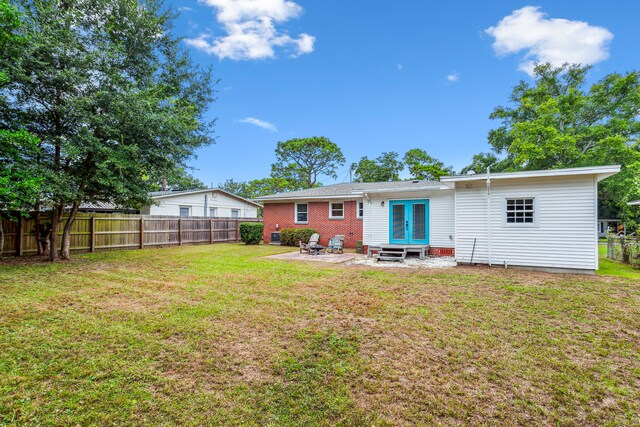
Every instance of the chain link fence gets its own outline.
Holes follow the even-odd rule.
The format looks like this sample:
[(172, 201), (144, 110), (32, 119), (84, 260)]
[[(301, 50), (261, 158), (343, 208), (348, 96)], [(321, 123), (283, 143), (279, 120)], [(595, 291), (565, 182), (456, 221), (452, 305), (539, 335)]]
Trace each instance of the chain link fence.
[(640, 267), (640, 238), (636, 237), (614, 236), (608, 236), (607, 241), (607, 258), (632, 265), (636, 267)]

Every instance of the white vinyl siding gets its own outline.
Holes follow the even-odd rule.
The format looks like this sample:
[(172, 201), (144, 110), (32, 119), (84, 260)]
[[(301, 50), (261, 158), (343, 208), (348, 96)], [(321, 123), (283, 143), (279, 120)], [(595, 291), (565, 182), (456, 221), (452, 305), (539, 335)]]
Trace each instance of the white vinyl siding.
[[(491, 197), (487, 196), (485, 181), (474, 181), (470, 183), (458, 183), (456, 194), (456, 218), (457, 226), (456, 257), (459, 262), (470, 262), (473, 251), (473, 263), (488, 263), (490, 252), (492, 265), (505, 265), (540, 267), (565, 268), (592, 270), (597, 269), (594, 238), (596, 219), (596, 184), (593, 176), (536, 178), (513, 180), (493, 180), (491, 184)], [(506, 224), (506, 200), (511, 198), (533, 199), (534, 222), (529, 224)], [(490, 208), (490, 222), (486, 218)]]
[(430, 245), (434, 247), (453, 248), (455, 236), (454, 207), (454, 190), (437, 190), (431, 191), (411, 192), (381, 195), (371, 194), (370, 201), (365, 200), (364, 205), (363, 238), (364, 244), (370, 245), (389, 243), (389, 200), (429, 199), (429, 225)]
[[(212, 190), (211, 192), (202, 192), (186, 194), (178, 194), (167, 197), (159, 198), (155, 200), (158, 204), (143, 208), (144, 214), (155, 215), (180, 216), (180, 206), (186, 207), (187, 206), (191, 207), (190, 216), (205, 216), (205, 207), (216, 209), (216, 216), (221, 217), (231, 217), (231, 210), (234, 209), (240, 211), (240, 218), (257, 218), (257, 206), (246, 201), (217, 191)], [(208, 200), (205, 204), (205, 195), (209, 195)], [(208, 214), (211, 216), (211, 209)]]

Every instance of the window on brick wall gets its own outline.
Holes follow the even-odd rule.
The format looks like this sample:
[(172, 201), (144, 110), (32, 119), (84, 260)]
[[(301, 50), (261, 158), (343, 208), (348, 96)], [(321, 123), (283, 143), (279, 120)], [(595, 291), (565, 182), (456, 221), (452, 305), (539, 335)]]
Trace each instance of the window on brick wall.
[(357, 218), (363, 218), (364, 208), (364, 202), (357, 202)]
[(330, 202), (329, 217), (329, 218), (334, 219), (340, 219), (344, 218), (344, 203), (342, 202)]
[(307, 223), (308, 221), (308, 204), (306, 203), (296, 203), (295, 206), (295, 222), (298, 223)]

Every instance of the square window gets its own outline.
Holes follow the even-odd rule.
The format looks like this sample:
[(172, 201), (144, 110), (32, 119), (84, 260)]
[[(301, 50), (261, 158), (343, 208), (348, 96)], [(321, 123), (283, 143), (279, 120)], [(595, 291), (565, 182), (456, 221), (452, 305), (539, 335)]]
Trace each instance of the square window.
[(212, 217), (217, 217), (217, 208), (213, 207), (210, 207), (209, 210), (209, 216)]
[(231, 212), (231, 217), (234, 218), (239, 218), (240, 214), (240, 210), (234, 209), (232, 209)]
[(295, 222), (298, 223), (307, 223), (308, 221), (308, 204), (304, 203), (296, 203)]
[(506, 201), (506, 224), (534, 224), (534, 198), (508, 198)]
[(330, 205), (330, 213), (329, 218), (344, 218), (344, 203), (342, 202), (336, 202), (338, 203), (331, 202)]
[(179, 211), (180, 218), (181, 217), (189, 217), (190, 215), (190, 207), (188, 207), (180, 206)]

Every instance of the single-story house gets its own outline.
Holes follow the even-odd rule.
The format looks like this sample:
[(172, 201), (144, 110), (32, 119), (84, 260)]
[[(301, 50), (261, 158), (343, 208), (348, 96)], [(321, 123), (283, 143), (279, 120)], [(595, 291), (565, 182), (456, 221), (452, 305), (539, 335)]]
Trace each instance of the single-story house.
[(190, 216), (205, 217), (254, 218), (258, 217), (258, 208), (263, 207), (258, 203), (217, 188), (177, 191), (161, 191), (148, 193), (155, 203), (139, 210), (135, 210), (121, 207), (109, 202), (82, 203), (78, 211), (83, 212), (118, 213), (138, 213), (144, 215), (173, 216), (190, 217)]
[(144, 215), (159, 215), (189, 217), (191, 216), (208, 217), (251, 218), (258, 217), (258, 208), (262, 208), (260, 204), (217, 188), (208, 189), (179, 191), (162, 191), (149, 193), (156, 204), (143, 207), (140, 213)]
[(437, 181), (410, 181), (367, 183), (345, 183), (266, 196), (256, 199), (263, 203), (264, 243), (271, 243), (272, 233), (287, 227), (314, 227), (321, 235), (321, 244), (326, 244), (329, 238), (337, 234), (345, 234), (345, 246), (354, 247), (359, 240), (366, 246), (390, 245), (429, 245), (429, 255), (454, 256), (458, 263), (479, 263), (492, 265), (529, 267), (593, 273), (598, 267), (597, 186), (599, 181), (619, 172), (620, 166), (601, 166), (550, 170), (447, 176)]
[(598, 218), (598, 234), (599, 238), (605, 238), (610, 233), (616, 234), (620, 232), (624, 232), (624, 226), (620, 219), (616, 219)]

